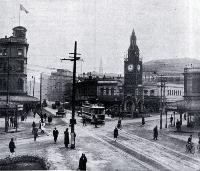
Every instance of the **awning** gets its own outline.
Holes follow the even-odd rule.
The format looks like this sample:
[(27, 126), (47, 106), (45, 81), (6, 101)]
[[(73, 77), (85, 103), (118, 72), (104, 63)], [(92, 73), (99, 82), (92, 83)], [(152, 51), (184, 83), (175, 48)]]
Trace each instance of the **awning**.
[(184, 100), (180, 101), (174, 102), (170, 104), (168, 104), (168, 108), (177, 108), (177, 110), (185, 112), (200, 112), (200, 100)]
[[(31, 96), (26, 95), (22, 96), (17, 95), (15, 96), (9, 96), (9, 101), (11, 102), (24, 103), (39, 102), (39, 99), (36, 98)], [(7, 100), (7, 96), (0, 96), (0, 101), (6, 101)]]

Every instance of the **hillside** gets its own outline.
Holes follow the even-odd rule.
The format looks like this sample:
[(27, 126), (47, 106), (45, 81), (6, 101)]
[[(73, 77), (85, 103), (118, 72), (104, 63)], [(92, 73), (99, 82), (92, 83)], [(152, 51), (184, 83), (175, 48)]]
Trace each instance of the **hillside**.
[(154, 60), (146, 62), (143, 63), (143, 67), (144, 71), (154, 71), (160, 73), (183, 73), (184, 69), (186, 66), (187, 65), (191, 66), (191, 64), (195, 67), (200, 67), (200, 60), (189, 58), (174, 58), (172, 59), (166, 59)]

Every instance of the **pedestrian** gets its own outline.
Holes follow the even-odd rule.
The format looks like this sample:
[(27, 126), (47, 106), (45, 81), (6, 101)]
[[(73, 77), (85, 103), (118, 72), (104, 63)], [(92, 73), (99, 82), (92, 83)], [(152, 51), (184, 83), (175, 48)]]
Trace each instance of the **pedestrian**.
[(69, 142), (69, 135), (68, 128), (66, 128), (66, 131), (64, 133), (64, 143), (66, 148), (68, 148)]
[(14, 119), (11, 115), (10, 120), (10, 126), (13, 127), (14, 125)]
[(84, 115), (82, 118), (83, 122), (83, 126), (86, 126), (86, 119)]
[(56, 126), (53, 131), (54, 141), (56, 144), (58, 136), (59, 132), (56, 128)]
[(117, 127), (115, 127), (114, 132), (114, 139), (116, 142), (118, 135), (118, 131)]
[(33, 134), (34, 129), (36, 126), (35, 122), (33, 120), (32, 127), (32, 132)]
[(153, 138), (155, 140), (157, 140), (158, 136), (158, 132), (157, 125), (156, 125), (153, 130), (154, 135)]
[(33, 130), (34, 137), (34, 141), (36, 141), (36, 139), (38, 136), (38, 128), (34, 127)]
[(50, 116), (48, 116), (48, 120), (49, 126), (52, 121), (52, 117)]
[(173, 118), (173, 116), (171, 114), (170, 121), (171, 126), (172, 126)]
[(177, 118), (176, 125), (177, 131), (180, 131), (181, 129), (181, 124), (179, 120)]
[(10, 156), (13, 156), (15, 154), (15, 150), (16, 146), (15, 147), (14, 139), (12, 137), (11, 140), (9, 144), (10, 154), (11, 152)]
[(120, 129), (121, 127), (121, 119), (118, 120), (117, 128)]
[(44, 118), (46, 122), (47, 116), (47, 115), (48, 114), (44, 113)]
[(142, 117), (142, 125), (146, 124), (145, 123), (145, 119), (143, 115)]
[(41, 122), (41, 133), (43, 134), (45, 131), (45, 123), (43, 122)]
[(97, 128), (97, 118), (95, 114), (93, 117), (95, 128)]
[(87, 159), (84, 153), (82, 153), (82, 155), (79, 160), (79, 169), (82, 170), (86, 170), (86, 167)]

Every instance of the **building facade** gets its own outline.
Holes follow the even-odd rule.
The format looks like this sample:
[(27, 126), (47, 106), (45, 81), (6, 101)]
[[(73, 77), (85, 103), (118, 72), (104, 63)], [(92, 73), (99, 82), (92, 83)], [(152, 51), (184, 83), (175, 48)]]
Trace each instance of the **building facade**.
[(88, 101), (92, 103), (96, 103), (99, 102), (104, 104), (106, 108), (110, 107), (117, 104), (118, 105), (120, 105), (122, 103), (123, 95), (123, 79), (122, 77), (114, 78), (105, 78), (107, 77), (102, 78), (96, 77), (94, 78), (91, 76), (82, 81), (77, 83), (77, 96), (76, 96), (78, 101)]
[(139, 56), (139, 49), (136, 43), (136, 38), (134, 29), (130, 38), (130, 45), (128, 51), (128, 56), (124, 61), (124, 105), (124, 111), (125, 111), (134, 115), (134, 112), (138, 110), (141, 112), (143, 107), (142, 108), (143, 101), (143, 97), (142, 78), (142, 61), (140, 57)]
[(47, 99), (50, 101), (56, 101), (58, 100), (62, 102), (71, 101), (72, 85), (73, 77), (73, 73), (70, 71), (69, 70), (57, 69), (57, 71), (56, 72), (52, 72), (49, 78), (48, 77), (47, 88)]
[(0, 41), (0, 95), (7, 95), (7, 92), (9, 92), (9, 95), (26, 95), (27, 93), (27, 55), (29, 44), (27, 43), (26, 34), (27, 29), (21, 26), (20, 26), (13, 28), (13, 36), (9, 37), (1, 38)]

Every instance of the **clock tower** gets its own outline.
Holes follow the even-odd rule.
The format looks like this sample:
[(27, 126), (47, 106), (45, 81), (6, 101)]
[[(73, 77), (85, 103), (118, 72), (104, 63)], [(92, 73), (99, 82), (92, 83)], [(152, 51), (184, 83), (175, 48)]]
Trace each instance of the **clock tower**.
[(136, 38), (134, 29), (130, 38), (130, 45), (128, 49), (128, 58), (127, 56), (124, 60), (124, 110), (133, 115), (133, 116), (139, 112), (143, 111), (142, 110), (143, 98), (142, 78), (142, 61), (139, 57), (139, 49), (136, 43)]

